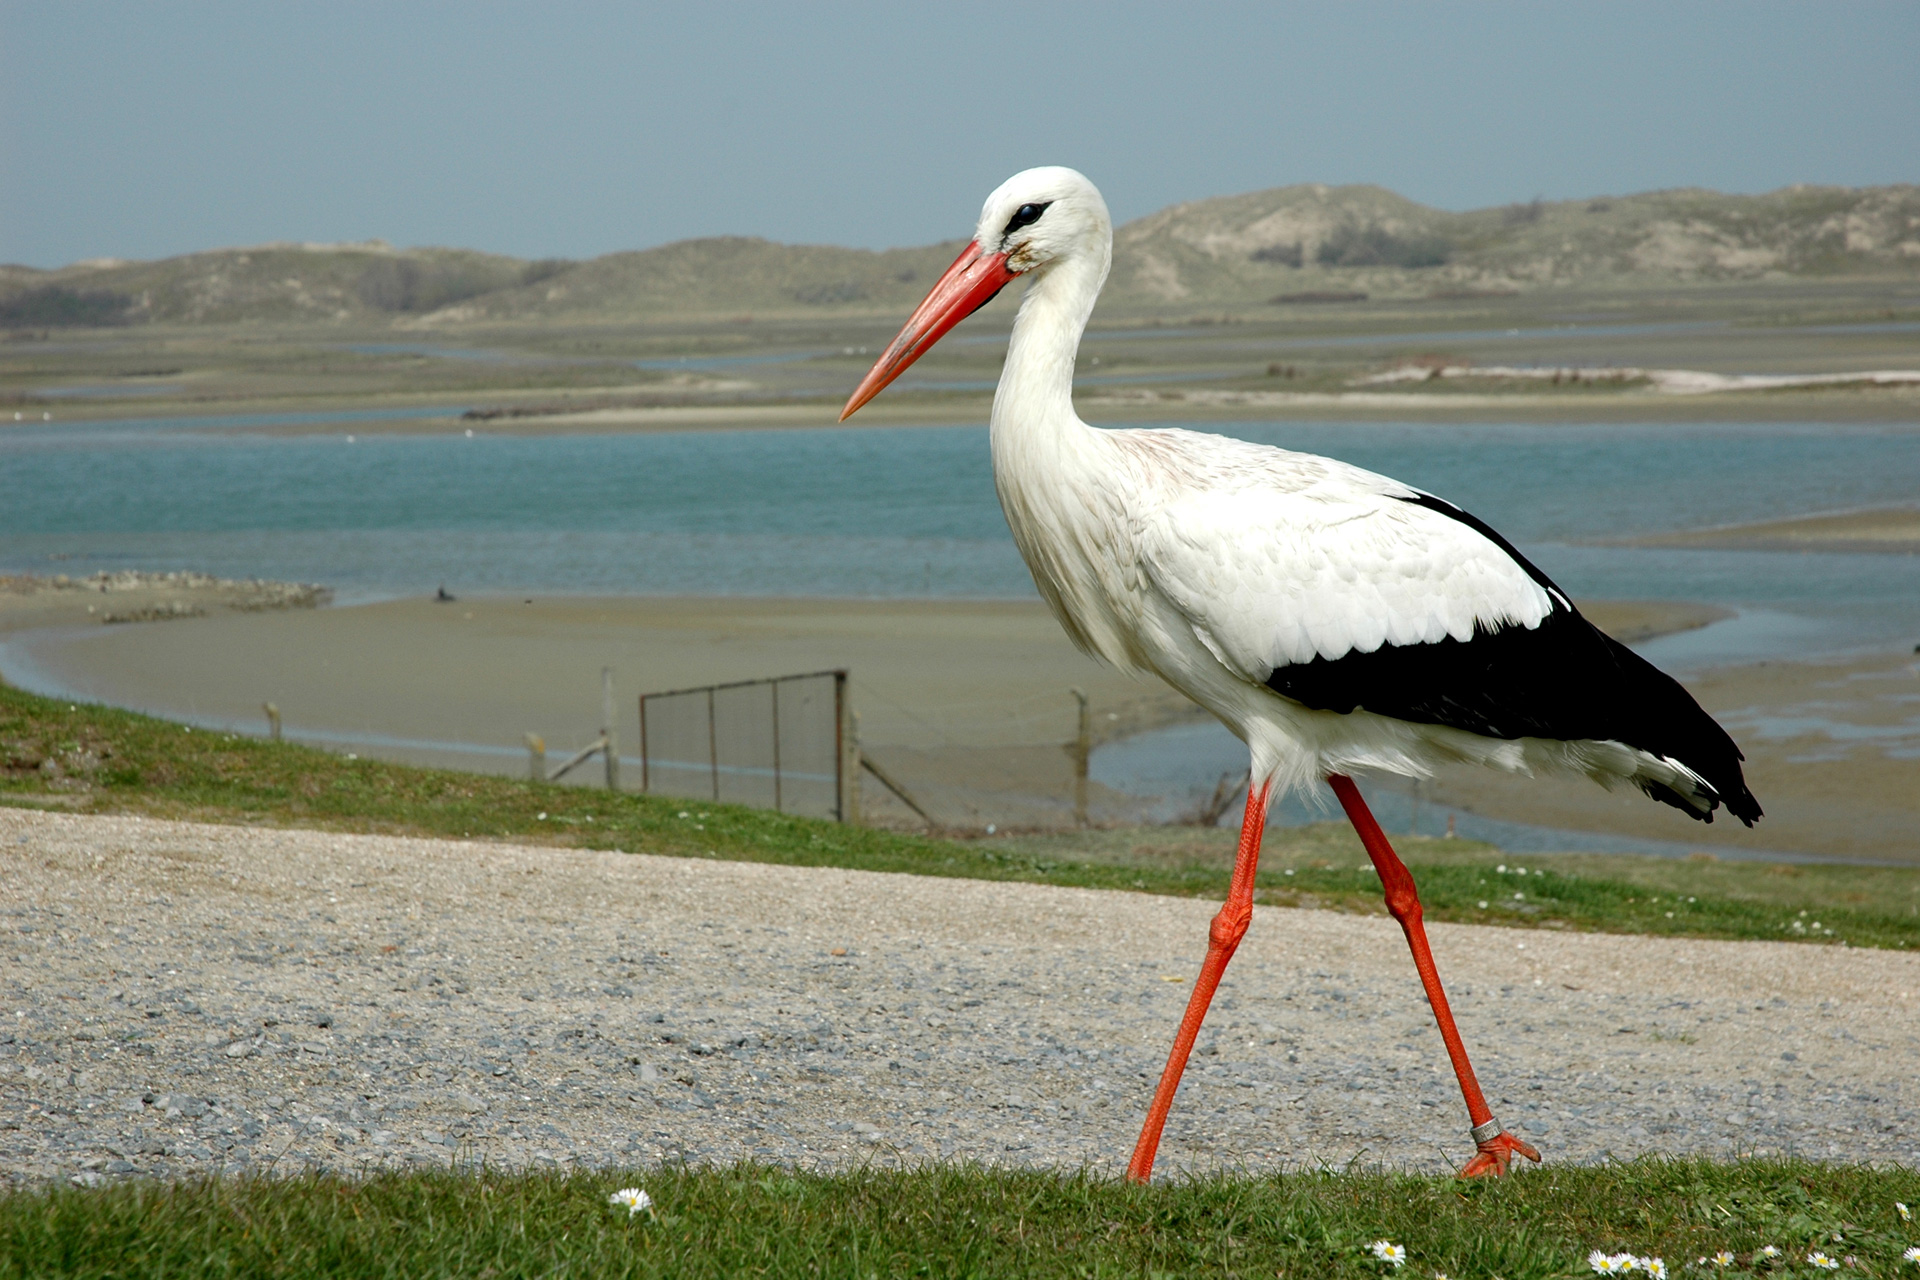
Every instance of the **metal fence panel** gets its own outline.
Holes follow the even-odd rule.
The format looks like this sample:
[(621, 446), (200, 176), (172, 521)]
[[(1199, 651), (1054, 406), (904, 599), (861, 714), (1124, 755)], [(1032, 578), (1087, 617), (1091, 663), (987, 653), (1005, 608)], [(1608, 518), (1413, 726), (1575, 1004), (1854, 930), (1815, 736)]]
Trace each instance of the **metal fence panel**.
[(839, 817), (840, 792), (839, 708), (837, 702), (837, 682), (833, 672), (820, 675), (781, 679), (773, 682), (781, 792), (779, 808), (782, 812), (825, 818)]
[(769, 682), (718, 687), (712, 692), (718, 800), (771, 810), (778, 807), (776, 740), (772, 719), (773, 685)]
[(700, 689), (645, 697), (641, 701), (643, 770), (643, 790), (666, 794), (715, 799), (714, 743), (712, 731), (711, 690)]
[(845, 673), (828, 672), (646, 695), (640, 701), (643, 789), (651, 792), (709, 799), (822, 818), (841, 817), (843, 754), (840, 734)]

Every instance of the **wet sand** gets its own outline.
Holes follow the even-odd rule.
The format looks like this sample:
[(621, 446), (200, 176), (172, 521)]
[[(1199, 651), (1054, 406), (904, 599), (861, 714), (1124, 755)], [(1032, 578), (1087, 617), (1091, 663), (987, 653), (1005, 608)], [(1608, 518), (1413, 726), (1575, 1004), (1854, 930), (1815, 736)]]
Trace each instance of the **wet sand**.
[(1920, 507), (1894, 507), (1800, 517), (1792, 519), (1674, 532), (1635, 539), (1626, 545), (1653, 547), (1701, 548), (1744, 550), (1920, 554)]
[[(62, 689), (89, 699), (257, 733), (266, 728), (261, 703), (277, 703), (289, 738), (417, 763), (515, 773), (526, 769), (525, 732), (543, 735), (554, 763), (599, 732), (601, 668), (614, 668), (624, 756), (638, 755), (638, 694), (714, 683), (840, 668), (849, 669), (863, 746), (940, 818), (953, 826), (1053, 822), (1070, 816), (1071, 765), (1060, 745), (1075, 737), (1078, 686), (1090, 695), (1101, 739), (1189, 715), (1187, 704), (1162, 686), (1134, 683), (1076, 652), (1038, 601), (866, 601), (699, 598), (477, 597), (444, 603), (418, 598), (292, 614), (195, 617), (144, 627), (102, 627), (68, 598), (0, 598), (0, 674), (25, 687)], [(911, 822), (911, 812), (870, 782), (867, 806), (877, 818)], [(1124, 796), (1098, 794), (1100, 813), (1117, 820), (1134, 812)]]

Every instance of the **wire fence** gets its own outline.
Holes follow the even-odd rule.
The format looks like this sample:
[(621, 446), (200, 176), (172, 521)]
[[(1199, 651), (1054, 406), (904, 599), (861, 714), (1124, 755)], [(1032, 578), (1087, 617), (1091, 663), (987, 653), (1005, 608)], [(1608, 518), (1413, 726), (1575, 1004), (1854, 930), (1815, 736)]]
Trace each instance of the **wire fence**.
[(838, 670), (647, 694), (639, 698), (642, 791), (734, 803), (808, 817), (857, 820), (853, 788), (857, 759), (851, 724), (846, 671)]

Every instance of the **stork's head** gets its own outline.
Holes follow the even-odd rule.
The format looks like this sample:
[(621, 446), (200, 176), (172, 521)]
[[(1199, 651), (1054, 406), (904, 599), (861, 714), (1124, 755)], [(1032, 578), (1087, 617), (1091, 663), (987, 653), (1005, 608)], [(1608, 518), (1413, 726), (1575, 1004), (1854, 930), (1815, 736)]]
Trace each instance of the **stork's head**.
[(840, 417), (843, 421), (887, 386), (957, 324), (992, 299), (1009, 282), (1028, 273), (1044, 274), (1052, 265), (1081, 256), (1103, 262), (1111, 234), (1110, 216), (1099, 192), (1089, 180), (1071, 168), (1048, 166), (1024, 170), (1006, 181), (986, 199), (974, 237), (925, 298), (849, 399)]
[(1056, 165), (1025, 170), (1006, 181), (986, 199), (976, 231), (974, 245), (1002, 255), (1010, 272), (1016, 275), (1036, 270), (1077, 251), (1096, 252), (1110, 235), (1110, 220), (1103, 198), (1091, 182), (1077, 171)]

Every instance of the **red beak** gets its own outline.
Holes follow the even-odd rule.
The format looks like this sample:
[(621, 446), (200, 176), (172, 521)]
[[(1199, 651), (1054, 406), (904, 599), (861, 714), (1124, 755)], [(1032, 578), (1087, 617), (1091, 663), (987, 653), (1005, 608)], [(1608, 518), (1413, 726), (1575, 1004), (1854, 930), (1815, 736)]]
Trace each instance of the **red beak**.
[(839, 418), (844, 421), (899, 376), (957, 324), (992, 299), (1019, 273), (1007, 270), (1005, 253), (985, 253), (976, 242), (969, 243), (924, 299), (851, 396)]

